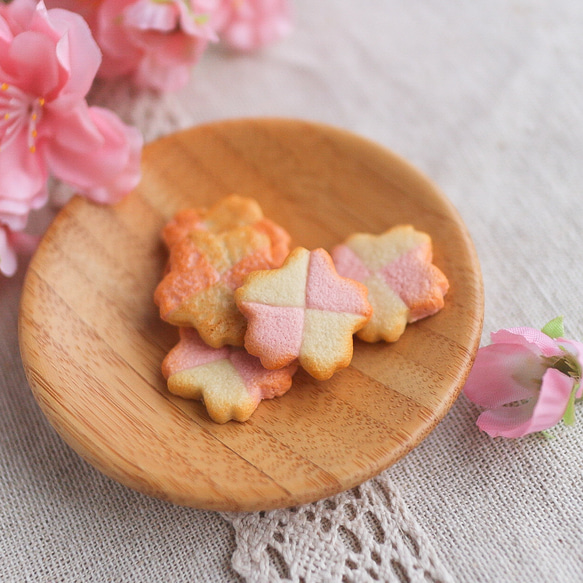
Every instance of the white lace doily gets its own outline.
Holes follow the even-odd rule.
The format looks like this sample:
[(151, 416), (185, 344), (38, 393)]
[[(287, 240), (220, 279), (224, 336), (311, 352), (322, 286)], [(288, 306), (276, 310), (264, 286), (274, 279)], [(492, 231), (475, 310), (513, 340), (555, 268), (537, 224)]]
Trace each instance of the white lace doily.
[(384, 474), (358, 487), (328, 499), (297, 508), (255, 513), (224, 513), (223, 517), (233, 525), (236, 534), (237, 548), (232, 558), (232, 566), (246, 581), (254, 583), (278, 583), (282, 582), (305, 583), (334, 582), (443, 583), (454, 581), (436, 555), (428, 539), (407, 509), (397, 491)]

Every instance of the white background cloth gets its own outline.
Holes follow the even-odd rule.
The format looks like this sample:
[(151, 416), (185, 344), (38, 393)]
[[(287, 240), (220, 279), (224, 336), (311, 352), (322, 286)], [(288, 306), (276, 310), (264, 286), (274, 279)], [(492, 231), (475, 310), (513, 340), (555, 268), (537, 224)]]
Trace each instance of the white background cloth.
[[(486, 295), (484, 341), (498, 328), (525, 325), (540, 327), (556, 315), (565, 315), (567, 337), (583, 340), (583, 321), (581, 317), (583, 194), (583, 4), (578, 0), (366, 0), (295, 0), (295, 30), (288, 39), (259, 53), (241, 57), (217, 48), (209, 51), (194, 71), (190, 85), (176, 94), (160, 95), (135, 90), (122, 81), (96, 85), (91, 102), (110, 107), (143, 131), (147, 140), (202, 122), (234, 117), (265, 116), (297, 117), (333, 124), (368, 137), (406, 157), (440, 186), (461, 213), (475, 242), (482, 267)], [(37, 408), (22, 371), (17, 342), (17, 303), (25, 265), (13, 279), (0, 282), (0, 581), (239, 581), (230, 560), (248, 580), (260, 580), (259, 571), (246, 571), (241, 558), (244, 539), (265, 517), (252, 515), (226, 520), (218, 514), (173, 506), (135, 493), (101, 475), (64, 445)], [(518, 440), (491, 439), (474, 426), (478, 410), (462, 396), (439, 426), (420, 446), (381, 476), (398, 500), (398, 520), (409, 526), (433, 568), (415, 571), (415, 580), (580, 582), (583, 572), (583, 406), (578, 407), (576, 427), (557, 427), (554, 440), (535, 435)], [(294, 563), (305, 559), (289, 547), (279, 552), (287, 564), (279, 576), (300, 579)], [(321, 531), (300, 528), (294, 532), (317, 550)], [(331, 580), (318, 571), (302, 571), (306, 582)], [(354, 580), (368, 580), (365, 573), (353, 568)], [(406, 580), (395, 572), (380, 580)]]

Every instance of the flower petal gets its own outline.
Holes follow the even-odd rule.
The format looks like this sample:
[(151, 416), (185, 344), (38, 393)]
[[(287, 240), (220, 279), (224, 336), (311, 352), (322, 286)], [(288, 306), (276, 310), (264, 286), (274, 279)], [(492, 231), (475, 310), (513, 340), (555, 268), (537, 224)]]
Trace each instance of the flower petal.
[[(6, 20), (14, 34), (21, 32), (30, 28), (31, 21), (34, 19), (35, 13), (37, 11), (37, 0), (19, 0), (11, 2), (7, 5), (0, 3), (0, 13)], [(41, 2), (38, 5), (39, 12), (42, 10)]]
[(534, 410), (535, 400), (517, 407), (501, 407), (485, 411), (478, 417), (477, 424), (480, 429), (492, 437), (497, 437), (516, 438), (521, 437), (527, 433), (524, 429), (528, 424)]
[(66, 97), (70, 102), (85, 98), (92, 84), (101, 62), (101, 53), (92, 35), (88, 25), (81, 16), (65, 10), (53, 9), (48, 12), (52, 26), (61, 38), (58, 42), (56, 48), (57, 57), (62, 68), (68, 75), (67, 81), (59, 95), (60, 102)]
[(533, 353), (529, 348), (518, 344), (493, 344), (479, 349), (473, 366), (464, 386), (464, 394), (473, 402), (481, 406), (492, 408), (518, 401), (531, 398), (537, 394), (541, 380), (547, 367), (542, 358)]
[[(128, 74), (137, 85), (162, 90), (175, 90), (187, 82), (191, 69), (207, 46), (209, 41), (216, 38), (211, 18), (201, 11), (208, 3), (199, 1), (169, 0), (162, 2), (153, 2), (149, 0), (101, 0), (93, 32), (103, 53), (103, 59), (98, 75), (106, 79)], [(210, 0), (210, 6), (214, 6), (216, 0)]]
[(4, 68), (12, 78), (14, 83), (29, 94), (36, 96), (46, 96), (59, 85), (59, 67), (55, 52), (55, 42), (42, 33), (30, 31), (26, 31), (16, 36), (10, 46), (9, 54), (10, 62), (3, 61)]
[(7, 21), (2, 17), (0, 12), (0, 47), (7, 46), (12, 42), (13, 34)]
[(179, 20), (181, 31), (185, 34), (198, 37), (202, 40), (211, 41), (218, 41), (213, 15), (217, 10), (217, 5), (216, 0), (197, 0), (188, 5), (184, 2), (176, 1), (176, 5), (179, 13)]
[[(86, 109), (87, 116), (76, 115), (67, 120), (68, 125), (67, 133), (73, 134), (77, 133), (74, 147), (68, 142), (54, 140), (47, 146), (46, 155), (48, 164), (55, 176), (73, 185), (89, 198), (99, 203), (112, 203), (119, 200), (138, 184), (140, 177), (140, 166), (142, 139), (137, 129), (123, 124), (117, 116), (108, 110), (95, 107)], [(94, 148), (96, 135), (101, 136), (99, 147)]]
[(17, 253), (30, 255), (35, 250), (39, 243), (40, 237), (20, 232), (12, 232), (8, 227), (0, 225), (0, 273), (9, 277), (15, 274), (17, 267)]
[(0, 226), (0, 273), (10, 278), (16, 272), (17, 266), (17, 258), (16, 253), (10, 242), (9, 233), (6, 227)]
[(8, 225), (11, 229), (18, 230), (24, 227), (29, 209), (38, 208), (46, 202), (47, 196), (46, 182), (48, 177), (46, 166), (39, 153), (32, 153), (29, 149), (26, 136), (22, 131), (8, 146), (0, 150), (0, 222)]
[(547, 335), (536, 329), (528, 327), (520, 327), (501, 330), (490, 335), (493, 343), (518, 344), (529, 347), (537, 352), (541, 353), (545, 356), (559, 356), (563, 353), (557, 343)]
[(95, 20), (96, 12), (98, 8), (99, 2), (95, 1), (81, 0), (44, 0), (46, 7), (50, 10), (57, 8), (63, 9), (78, 14), (91, 26)]
[(133, 35), (129, 34), (128, 29), (124, 27), (122, 13), (125, 7), (131, 4), (133, 0), (103, 0), (100, 4), (97, 13), (94, 32), (95, 37), (103, 53), (103, 60), (98, 74), (103, 78), (110, 78), (132, 72), (141, 58), (143, 53), (142, 49), (135, 44)]
[(74, 108), (62, 109), (59, 103), (51, 104), (46, 107), (40, 135), (48, 141), (56, 142), (65, 148), (88, 155), (103, 145), (103, 137), (91, 118), (90, 109), (85, 100), (76, 104)]
[(32, 235), (27, 233), (17, 231), (10, 233), (10, 239), (14, 249), (19, 253), (30, 255), (35, 251), (39, 244), (41, 237), (36, 235)]
[(583, 363), (583, 343), (576, 341), (563, 338), (557, 338), (557, 344), (563, 347), (572, 354), (577, 357), (579, 363)]
[(492, 437), (500, 436), (511, 438), (521, 437), (527, 434), (545, 430), (557, 424), (564, 415), (575, 380), (555, 369), (548, 369), (544, 376), (539, 399), (517, 407), (501, 407), (482, 413), (478, 419), (478, 426)]
[(149, 0), (139, 0), (136, 2), (126, 7), (123, 12), (124, 24), (139, 30), (156, 30), (162, 32), (169, 32), (176, 28), (178, 17), (178, 9), (174, 2), (170, 2), (160, 3)]
[(152, 88), (163, 91), (171, 91), (176, 90), (185, 85), (189, 78), (191, 69), (200, 58), (208, 45), (208, 40), (198, 37), (194, 37), (179, 33), (164, 35), (154, 32), (143, 32), (135, 41), (143, 50), (143, 57), (135, 63), (134, 83), (139, 86)]
[(287, 0), (247, 0), (242, 3), (237, 3), (230, 0), (221, 0), (219, 7), (214, 16), (215, 25), (219, 31), (220, 39), (232, 48), (243, 51), (247, 51), (259, 48), (280, 39), (288, 34), (292, 28), (290, 4)]
[(555, 369), (548, 369), (544, 376), (540, 395), (533, 413), (529, 432), (540, 431), (551, 427), (558, 423), (562, 417), (568, 403), (569, 397), (575, 383), (574, 379)]
[(190, 78), (191, 66), (184, 64), (171, 64), (161, 61), (155, 53), (144, 55), (132, 77), (132, 81), (137, 87), (148, 88), (160, 91), (175, 91), (185, 86)]

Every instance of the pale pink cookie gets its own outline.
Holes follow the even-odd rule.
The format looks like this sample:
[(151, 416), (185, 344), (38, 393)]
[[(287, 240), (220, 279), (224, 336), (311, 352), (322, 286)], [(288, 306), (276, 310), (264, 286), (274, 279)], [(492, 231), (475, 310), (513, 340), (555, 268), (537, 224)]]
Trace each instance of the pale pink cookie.
[(154, 300), (159, 307), (161, 318), (176, 326), (188, 326), (196, 328), (205, 342), (213, 347), (218, 348), (226, 344), (243, 346), (246, 321), (235, 305), (233, 293), (249, 272), (260, 269), (268, 269), (281, 266), (289, 250), (289, 236), (285, 230), (264, 217), (258, 203), (252, 199), (234, 195), (222, 200), (208, 211), (188, 209), (177, 214), (164, 229), (163, 238), (169, 247), (170, 255), (165, 275), (155, 291)]
[(403, 333), (407, 324), (436, 313), (444, 306), (444, 298), (449, 286), (447, 278), (432, 262), (432, 244), (429, 235), (416, 230), (411, 225), (399, 225), (380, 235), (356, 234), (349, 237), (345, 243), (333, 249), (332, 254), (338, 273), (364, 283), (369, 291), (369, 300), (373, 308), (371, 321), (357, 333), (358, 337), (368, 342), (384, 341), (395, 342)]
[(283, 395), (291, 386), (293, 376), (297, 367), (292, 365), (278, 370), (266, 370), (257, 358), (248, 354), (244, 349), (232, 347), (214, 348), (207, 346), (193, 328), (180, 328), (180, 341), (168, 354), (162, 364), (162, 371), (167, 381), (169, 392), (184, 398), (202, 400), (211, 419), (218, 423), (224, 423), (232, 419), (242, 422), (250, 418), (262, 399), (269, 399)]
[(239, 308), (247, 318), (248, 324), (244, 345), (250, 353), (259, 357), (266, 368), (275, 369), (288, 365), (297, 360), (308, 373), (320, 380), (329, 379), (336, 370), (348, 366), (352, 358), (354, 332), (364, 326), (371, 316), (371, 307), (366, 298), (367, 290), (362, 284), (338, 275), (329, 254), (323, 248), (309, 251), (301, 246), (292, 251), (281, 268), (268, 271), (258, 271), (248, 275), (243, 286), (236, 290), (235, 299)]

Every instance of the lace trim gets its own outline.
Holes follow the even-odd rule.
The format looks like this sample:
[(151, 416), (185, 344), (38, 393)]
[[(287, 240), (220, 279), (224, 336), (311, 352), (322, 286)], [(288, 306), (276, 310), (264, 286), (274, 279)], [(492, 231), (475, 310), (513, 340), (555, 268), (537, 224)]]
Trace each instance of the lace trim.
[(446, 583), (454, 580), (439, 560), (429, 541), (386, 476), (382, 475), (356, 488), (317, 503), (291, 509), (254, 513), (223, 513), (222, 516), (232, 524), (235, 530), (237, 547), (232, 559), (232, 566), (247, 581), (253, 583), (277, 583), (281, 582), (306, 583), (329, 582)]

